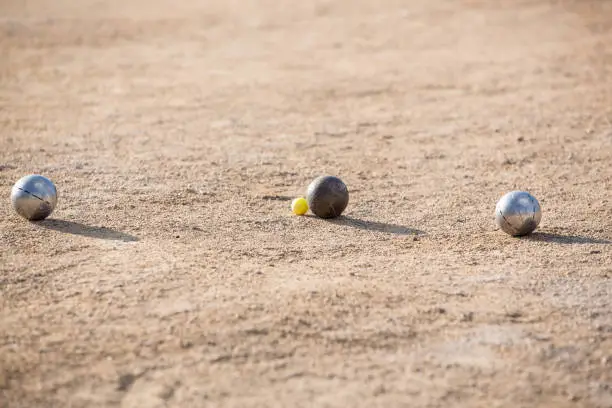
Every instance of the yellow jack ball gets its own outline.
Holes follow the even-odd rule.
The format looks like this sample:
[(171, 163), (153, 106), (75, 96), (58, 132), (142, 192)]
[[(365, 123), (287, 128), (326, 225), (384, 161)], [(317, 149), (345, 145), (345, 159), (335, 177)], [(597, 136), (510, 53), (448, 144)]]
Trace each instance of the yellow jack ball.
[(294, 214), (299, 215), (304, 215), (308, 210), (308, 204), (305, 198), (301, 197), (294, 199), (291, 204), (291, 208)]

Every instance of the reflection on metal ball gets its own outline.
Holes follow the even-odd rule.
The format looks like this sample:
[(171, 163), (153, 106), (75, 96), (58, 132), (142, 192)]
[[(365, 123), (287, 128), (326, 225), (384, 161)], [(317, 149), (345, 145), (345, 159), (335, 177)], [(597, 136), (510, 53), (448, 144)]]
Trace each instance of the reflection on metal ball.
[(53, 183), (47, 178), (40, 175), (28, 175), (16, 182), (12, 189), (11, 196), (12, 205), (16, 212), (21, 216), (31, 221), (42, 220), (49, 216), (53, 211), (57, 203), (57, 190)]
[(529, 234), (535, 230), (539, 224), (541, 219), (541, 208), (537, 199), (527, 192), (521, 191), (512, 191), (503, 196), (498, 202), (495, 210), (496, 222), (501, 229), (508, 234), (514, 236), (520, 236)]

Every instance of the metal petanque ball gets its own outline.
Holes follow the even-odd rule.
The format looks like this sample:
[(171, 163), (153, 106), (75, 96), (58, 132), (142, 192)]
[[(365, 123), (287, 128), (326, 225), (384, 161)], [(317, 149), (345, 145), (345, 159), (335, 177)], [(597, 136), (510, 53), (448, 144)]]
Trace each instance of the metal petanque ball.
[(504, 195), (498, 202), (495, 210), (496, 222), (501, 229), (508, 234), (514, 236), (521, 236), (529, 234), (535, 230), (539, 224), (541, 219), (541, 208), (537, 199), (528, 192), (520, 191), (513, 191)]
[(42, 220), (49, 216), (55, 208), (57, 201), (57, 190), (53, 183), (47, 178), (40, 175), (29, 175), (18, 180), (12, 188), (11, 199), (13, 207), (19, 215), (31, 221)]
[(317, 216), (321, 218), (334, 218), (340, 215), (348, 205), (349, 197), (348, 189), (343, 181), (336, 177), (330, 176), (321, 176), (312, 181), (308, 187), (307, 192), (307, 199), (310, 210)]

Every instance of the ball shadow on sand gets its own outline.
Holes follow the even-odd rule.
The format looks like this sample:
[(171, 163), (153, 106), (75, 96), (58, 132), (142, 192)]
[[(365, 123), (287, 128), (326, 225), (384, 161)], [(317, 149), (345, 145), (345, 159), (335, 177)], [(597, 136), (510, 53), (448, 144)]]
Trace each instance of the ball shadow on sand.
[(65, 233), (90, 237), (99, 239), (120, 241), (127, 242), (134, 242), (139, 240), (137, 237), (124, 233), (103, 227), (96, 227), (70, 221), (55, 219), (47, 219), (42, 221), (34, 222), (33, 223), (38, 226), (52, 230), (59, 231)]
[(361, 229), (375, 232), (379, 232), (398, 235), (425, 235), (424, 231), (395, 224), (363, 220), (347, 216), (339, 216), (339, 217), (327, 220), (328, 222), (339, 225), (344, 225), (359, 229)]
[(534, 232), (527, 236), (523, 237), (523, 239), (553, 243), (558, 244), (611, 244), (612, 241), (608, 240), (575, 235), (565, 235), (542, 232)]

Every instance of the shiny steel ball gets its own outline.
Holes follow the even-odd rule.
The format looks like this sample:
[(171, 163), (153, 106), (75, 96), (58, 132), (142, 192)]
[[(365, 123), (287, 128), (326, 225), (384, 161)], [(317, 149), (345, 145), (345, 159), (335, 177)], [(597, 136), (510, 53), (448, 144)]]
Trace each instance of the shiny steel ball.
[(332, 176), (321, 176), (312, 181), (307, 190), (307, 200), (310, 210), (317, 216), (321, 218), (334, 218), (340, 216), (347, 206), (349, 199), (349, 195), (347, 187), (343, 181), (336, 177)]
[(52, 182), (47, 178), (40, 175), (29, 175), (22, 178), (14, 184), (11, 194), (11, 199), (13, 207), (19, 215), (31, 221), (42, 220), (49, 216), (53, 211), (57, 203), (57, 193), (56, 188)]
[(520, 191), (513, 191), (504, 195), (498, 202), (495, 210), (496, 222), (501, 229), (508, 234), (514, 236), (521, 236), (529, 234), (535, 230), (539, 224), (541, 219), (541, 208), (537, 199), (528, 192)]

